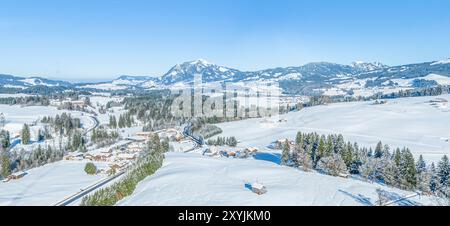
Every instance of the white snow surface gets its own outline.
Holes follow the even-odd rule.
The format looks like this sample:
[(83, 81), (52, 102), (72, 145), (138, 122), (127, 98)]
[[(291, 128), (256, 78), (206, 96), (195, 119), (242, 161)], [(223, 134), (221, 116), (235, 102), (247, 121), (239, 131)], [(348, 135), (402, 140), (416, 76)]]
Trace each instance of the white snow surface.
[(4, 114), (6, 120), (6, 124), (4, 128), (12, 133), (18, 133), (22, 128), (24, 123), (31, 123), (46, 116), (51, 116), (53, 117), (57, 114), (61, 114), (65, 112), (72, 115), (74, 117), (80, 118), (82, 124), (84, 128), (88, 128), (92, 126), (93, 122), (85, 113), (83, 117), (81, 112), (77, 111), (59, 110), (55, 107), (51, 106), (34, 106), (22, 107), (19, 105), (0, 105), (0, 112)]
[[(224, 206), (235, 205), (239, 206), (280, 205), (304, 205), (311, 206), (322, 205), (333, 206), (374, 205), (378, 198), (376, 189), (381, 189), (387, 192), (394, 201), (411, 193), (373, 183), (369, 183), (354, 179), (348, 179), (333, 177), (311, 172), (304, 172), (294, 168), (280, 166), (269, 162), (251, 159), (233, 159), (204, 157), (198, 154), (176, 153), (167, 153), (164, 166), (153, 175), (139, 183), (134, 193), (129, 197), (119, 202), (118, 205), (135, 205), (139, 206), (154, 205), (219, 205)], [(432, 197), (422, 196), (400, 203), (400, 205), (431, 205), (433, 201)], [(243, 186), (247, 182), (263, 184), (267, 189), (267, 193), (263, 195), (257, 195)]]
[[(23, 178), (16, 180), (12, 180), (6, 183), (0, 182), (0, 206), (46, 205), (53, 205), (67, 197), (68, 197), (78, 192), (82, 189), (107, 176), (103, 174), (95, 175), (87, 175), (84, 170), (86, 162), (70, 161), (60, 161), (50, 164), (29, 170)], [(104, 163), (94, 163), (99, 167)]]

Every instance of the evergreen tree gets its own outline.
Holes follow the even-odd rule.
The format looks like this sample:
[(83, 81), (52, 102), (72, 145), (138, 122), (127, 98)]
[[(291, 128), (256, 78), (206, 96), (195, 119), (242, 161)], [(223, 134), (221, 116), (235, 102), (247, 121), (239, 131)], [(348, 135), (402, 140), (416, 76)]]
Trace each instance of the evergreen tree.
[(39, 129), (38, 132), (38, 138), (37, 139), (39, 142), (44, 140), (45, 138), (45, 137), (44, 133), (42, 129)]
[(92, 175), (96, 174), (97, 172), (97, 168), (93, 163), (89, 162), (90, 163), (86, 163), (85, 168), (86, 169), (84, 169), (87, 174)]
[(113, 129), (117, 128), (117, 121), (115, 116), (113, 114), (112, 119), (112, 126), (111, 124), (112, 128), (115, 128)]
[(72, 138), (72, 142), (70, 146), (70, 150), (74, 151), (78, 150), (82, 151), (84, 148), (85, 143), (82, 135), (81, 132), (78, 131), (74, 131)]
[(437, 190), (439, 186), (439, 177), (438, 177), (434, 163), (431, 163), (430, 170), (431, 180), (430, 178), (429, 188), (431, 192), (435, 193)]
[(344, 146), (344, 150), (341, 152), (341, 156), (347, 167), (351, 167), (350, 166), (353, 162), (353, 151), (354, 153), (353, 145), (349, 142)]
[(97, 139), (97, 133), (95, 127), (92, 131), (91, 137), (91, 141), (95, 143)]
[(367, 153), (367, 157), (373, 157), (374, 153), (373, 155), (373, 151), (371, 147)]
[(157, 133), (155, 133), (150, 135), (150, 138), (148, 142), (148, 147), (149, 151), (158, 152), (162, 150), (161, 146), (160, 139)]
[(234, 137), (230, 137), (228, 144), (230, 147), (236, 147), (237, 145), (237, 141), (235, 137), (233, 136)]
[(1, 162), (0, 160), (1, 166), (1, 170), (0, 175), (4, 178), (8, 177), (11, 174), (10, 161), (8, 154), (5, 152), (1, 152), (0, 154)]
[(319, 160), (323, 157), (325, 157), (327, 151), (326, 150), (325, 137), (323, 136), (321, 136), (319, 142), (317, 149), (317, 156), (316, 161), (321, 161)]
[(282, 150), (281, 164), (283, 165), (287, 165), (289, 161), (290, 153), (290, 145), (288, 140), (286, 140), (284, 144), (283, 151)]
[(449, 185), (450, 173), (450, 168), (448, 156), (444, 155), (440, 162), (438, 164), (437, 173), (439, 180), (440, 185), (443, 187), (447, 186)]
[(379, 142), (378, 142), (376, 147), (375, 150), (374, 157), (377, 158), (381, 158), (383, 154), (383, 146), (381, 141)]
[(334, 146), (333, 137), (334, 136), (330, 135), (328, 137), (327, 135), (326, 144), (326, 151), (325, 156), (329, 156), (333, 155), (334, 151)]
[(24, 124), (22, 130), (21, 138), (22, 140), (22, 144), (25, 144), (26, 145), (30, 143), (30, 130), (28, 125), (26, 124)]
[(416, 164), (417, 173), (420, 174), (424, 172), (426, 172), (427, 168), (427, 167), (422, 155), (420, 155), (418, 160)]
[(345, 142), (342, 134), (339, 134), (336, 141), (335, 149), (335, 153), (340, 154), (344, 150)]
[(0, 149), (2, 149), (6, 150), (10, 145), (10, 136), (9, 131), (5, 130), (1, 130), (0, 133), (0, 147), (1, 147)]
[(402, 164), (402, 169), (401, 171), (404, 179), (406, 183), (406, 187), (410, 189), (414, 188), (417, 184), (416, 171), (414, 159), (412, 154), (409, 149), (405, 149), (402, 153), (402, 157), (403, 159)]
[(124, 119), (122, 115), (120, 115), (119, 117), (118, 124), (119, 129), (120, 128), (124, 128), (125, 126), (125, 124)]
[(296, 136), (296, 145), (302, 145), (304, 141), (303, 138), (303, 134), (300, 132), (298, 132)]

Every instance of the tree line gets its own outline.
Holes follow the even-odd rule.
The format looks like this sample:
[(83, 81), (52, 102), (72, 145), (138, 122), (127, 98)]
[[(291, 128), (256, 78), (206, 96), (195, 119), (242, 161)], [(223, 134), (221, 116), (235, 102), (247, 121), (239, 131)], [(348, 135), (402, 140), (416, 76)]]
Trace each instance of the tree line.
[(72, 114), (65, 113), (65, 112), (60, 115), (58, 114), (54, 117), (49, 116), (45, 116), (41, 119), (41, 123), (50, 124), (53, 128), (55, 133), (62, 135), (66, 135), (70, 134), (73, 130), (81, 128), (81, 122), (79, 118), (75, 118), (70, 115)]
[(116, 131), (109, 131), (106, 129), (102, 127), (97, 128), (99, 129), (94, 129), (92, 130), (90, 139), (91, 143), (95, 144), (97, 149), (98, 148), (103, 147), (114, 143), (115, 142), (116, 142), (119, 137), (119, 133)]
[(281, 164), (294, 167), (298, 167), (304, 170), (316, 170), (334, 176), (344, 176), (350, 174), (360, 176), (368, 180), (379, 182), (402, 189), (409, 190), (413, 190), (417, 189), (425, 193), (432, 194), (436, 194), (449, 198), (450, 170), (450, 164), (447, 156), (443, 157), (436, 167), (434, 163), (427, 164), (421, 155), (416, 161), (408, 148), (397, 148), (392, 151), (388, 145), (383, 145), (381, 141), (376, 145), (375, 149), (363, 147), (361, 147), (356, 143), (346, 142), (341, 134), (335, 134), (326, 136), (315, 133), (303, 133), (299, 132), (294, 142), (285, 141), (282, 147)]
[(231, 137), (218, 137), (215, 139), (211, 139), (207, 141), (207, 144), (213, 146), (224, 146), (226, 145), (232, 147), (236, 147), (237, 145), (237, 141), (235, 137), (233, 136)]

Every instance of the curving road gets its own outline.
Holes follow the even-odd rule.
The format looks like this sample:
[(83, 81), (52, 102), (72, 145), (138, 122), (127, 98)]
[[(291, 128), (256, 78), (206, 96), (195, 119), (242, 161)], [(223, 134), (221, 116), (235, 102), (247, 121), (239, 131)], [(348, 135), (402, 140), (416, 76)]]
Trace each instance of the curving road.
[(100, 124), (99, 119), (98, 121), (97, 117), (93, 116), (87, 116), (89, 117), (93, 120), (95, 125), (92, 127), (87, 129), (83, 134), (84, 135), (88, 135), (86, 134), (98, 127)]

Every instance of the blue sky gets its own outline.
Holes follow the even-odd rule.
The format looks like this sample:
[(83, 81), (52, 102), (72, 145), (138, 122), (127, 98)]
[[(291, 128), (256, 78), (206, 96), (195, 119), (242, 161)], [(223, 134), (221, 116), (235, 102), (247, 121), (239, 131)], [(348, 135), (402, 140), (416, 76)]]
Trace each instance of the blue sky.
[(38, 0), (0, 0), (0, 73), (28, 76), (39, 76), (72, 80), (95, 80), (110, 79), (122, 74), (160, 76), (177, 63), (202, 58), (211, 62), (243, 70), (254, 70), (282, 66), (298, 66), (309, 62), (324, 61), (347, 63), (357, 60), (378, 61), (391, 65), (437, 60), (450, 57), (450, 1), (444, 0), (375, 0), (236, 0), (148, 0), (144, 1), (124, 0)]

